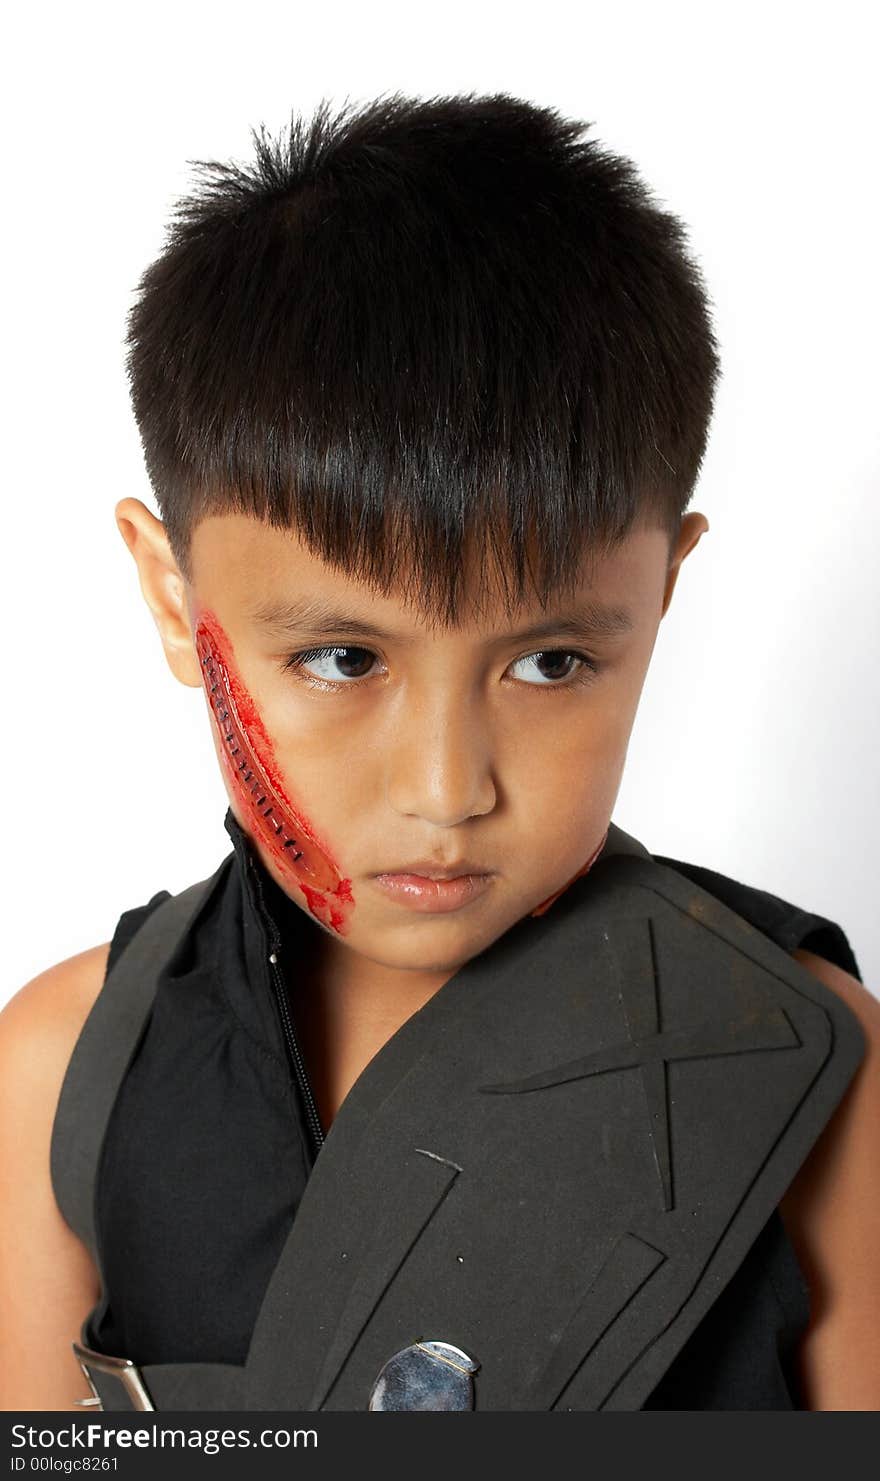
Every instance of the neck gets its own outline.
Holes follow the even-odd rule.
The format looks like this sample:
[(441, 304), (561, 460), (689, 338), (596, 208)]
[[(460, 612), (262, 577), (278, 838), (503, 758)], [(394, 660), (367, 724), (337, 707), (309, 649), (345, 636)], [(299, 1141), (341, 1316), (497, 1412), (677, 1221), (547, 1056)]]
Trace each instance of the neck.
[(453, 969), (448, 968), (433, 970), (403, 969), (372, 961), (330, 938), (321, 930), (311, 932), (305, 967), (298, 975), (304, 983), (309, 997), (323, 1002), (329, 1011), (353, 1015), (362, 1020), (401, 1022), (425, 1003), (453, 974)]
[(442, 972), (409, 972), (375, 963), (334, 942), (316, 928), (306, 952), (298, 960), (291, 992), (297, 1033), (303, 1045), (310, 1080), (325, 1132), (330, 1126), (343, 1099), (366, 1065), (404, 1023), (419, 1010), (453, 974), (448, 969)]

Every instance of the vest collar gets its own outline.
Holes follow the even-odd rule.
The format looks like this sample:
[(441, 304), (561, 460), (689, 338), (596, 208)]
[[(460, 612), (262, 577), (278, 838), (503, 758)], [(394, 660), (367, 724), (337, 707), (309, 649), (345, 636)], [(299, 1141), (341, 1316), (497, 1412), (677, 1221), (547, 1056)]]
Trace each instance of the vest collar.
[(278, 886), (264, 864), (256, 847), (229, 807), (223, 825), (234, 847), (220, 910), (218, 949), (214, 967), (223, 983), (226, 997), (242, 1025), (286, 1068), (287, 1054), (269, 959), (271, 952), (279, 954), (284, 977), (291, 982), (291, 964), (303, 959), (308, 948), (308, 934), (313, 928), (307, 916)]
[(243, 897), (252, 920), (261, 923), (269, 942), (269, 950), (282, 941), (287, 942), (293, 934), (294, 939), (301, 937), (309, 923), (303, 912), (278, 885), (266, 867), (252, 839), (239, 823), (230, 806), (224, 818), (224, 827), (232, 842), (238, 869), (241, 877)]

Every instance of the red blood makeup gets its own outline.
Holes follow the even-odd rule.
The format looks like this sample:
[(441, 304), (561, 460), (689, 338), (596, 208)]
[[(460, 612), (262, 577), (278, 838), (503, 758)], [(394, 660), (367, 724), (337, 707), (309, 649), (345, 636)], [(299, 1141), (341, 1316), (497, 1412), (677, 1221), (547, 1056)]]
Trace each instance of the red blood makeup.
[(219, 738), (222, 760), (241, 814), (242, 824), (272, 858), (282, 878), (302, 891), (310, 911), (320, 922), (344, 936), (354, 904), (350, 879), (342, 877), (327, 848), (318, 841), (315, 832), (287, 795), (274, 754), (273, 746), (256, 706), (236, 668), (231, 642), (214, 614), (206, 609), (199, 614), (195, 635), (204, 686)]

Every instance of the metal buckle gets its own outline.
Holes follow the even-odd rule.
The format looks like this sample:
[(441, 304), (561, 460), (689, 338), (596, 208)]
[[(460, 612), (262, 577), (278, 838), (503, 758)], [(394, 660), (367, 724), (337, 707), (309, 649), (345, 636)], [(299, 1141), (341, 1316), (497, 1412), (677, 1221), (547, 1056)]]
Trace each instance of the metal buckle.
[(72, 1347), (92, 1392), (92, 1396), (75, 1400), (76, 1404), (84, 1407), (95, 1406), (103, 1408), (101, 1399), (92, 1380), (89, 1368), (116, 1378), (121, 1382), (135, 1410), (156, 1411), (139, 1369), (131, 1360), (112, 1356), (94, 1350), (76, 1340)]

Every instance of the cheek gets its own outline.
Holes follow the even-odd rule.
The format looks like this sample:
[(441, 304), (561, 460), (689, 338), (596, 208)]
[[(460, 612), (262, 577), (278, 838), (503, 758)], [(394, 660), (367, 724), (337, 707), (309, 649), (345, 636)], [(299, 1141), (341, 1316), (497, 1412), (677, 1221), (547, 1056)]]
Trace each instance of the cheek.
[(552, 766), (544, 766), (539, 774), (553, 778), (552, 795), (548, 797), (546, 787), (541, 791), (542, 813), (555, 821), (551, 834), (544, 830), (544, 840), (552, 839), (551, 854), (561, 848), (578, 859), (577, 867), (563, 884), (529, 913), (534, 917), (545, 914), (574, 882), (590, 872), (606, 842), (609, 822), (619, 788), (626, 752), (626, 727), (620, 725), (615, 711), (610, 711), (602, 720), (579, 737), (574, 745), (563, 748)]
[(282, 880), (300, 889), (313, 916), (339, 934), (346, 934), (354, 905), (350, 879), (343, 878), (328, 849), (319, 840), (301, 809), (293, 804), (280, 773), (268, 733), (236, 667), (231, 642), (213, 612), (200, 612), (194, 636), (205, 690), (216, 729), (221, 760), (244, 827), (272, 859)]
[(536, 917), (543, 915), (567, 890), (574, 882), (589, 873), (604, 847), (609, 831), (607, 826), (601, 839), (593, 849), (588, 857), (569, 880), (559, 889), (548, 897), (530, 912), (531, 916)]

